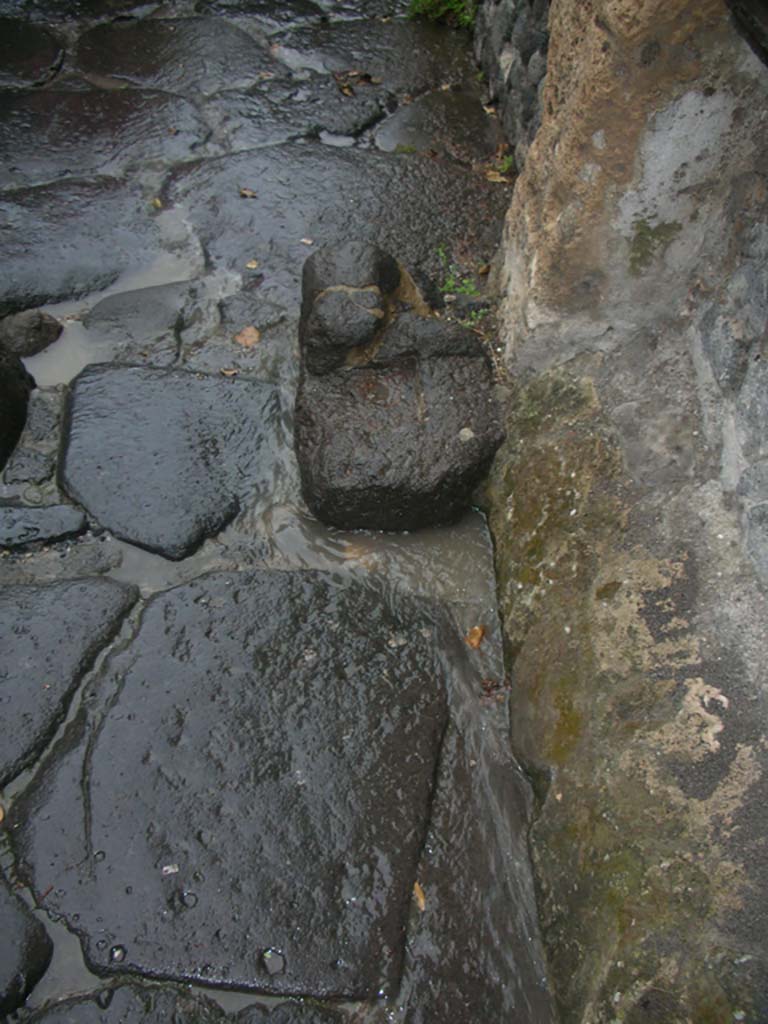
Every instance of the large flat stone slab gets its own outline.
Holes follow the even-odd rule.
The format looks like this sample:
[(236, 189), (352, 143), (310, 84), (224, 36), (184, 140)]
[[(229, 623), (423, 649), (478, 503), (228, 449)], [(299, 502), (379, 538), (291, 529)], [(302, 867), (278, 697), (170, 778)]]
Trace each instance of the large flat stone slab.
[(446, 722), (446, 633), (434, 608), (372, 585), (320, 572), (214, 573), (150, 599), (134, 640), (106, 664), (101, 680), (41, 772), (12, 810), (11, 830), (23, 873), (37, 892), (50, 887), (45, 904), (79, 934), (89, 967), (102, 974), (133, 974), (273, 993), (366, 998), (398, 989), (409, 902), (426, 827), (439, 748)]
[(95, 520), (121, 538), (175, 560), (186, 557), (207, 537), (215, 534), (237, 514), (241, 496), (266, 495), (271, 484), (274, 458), (270, 443), (280, 408), (275, 387), (261, 382), (215, 377), (181, 371), (100, 365), (87, 368), (76, 379), (72, 388), (66, 438), (60, 473), (63, 486)]
[(0, 754), (0, 786), (5, 784), (39, 755), (63, 717), (72, 694), (97, 654), (115, 633), (122, 619), (137, 597), (134, 589), (107, 579), (92, 579), (37, 585), (5, 586), (0, 593), (0, 645), (4, 654), (0, 671), (0, 693), (4, 738)]
[(52, 943), (43, 925), (13, 891), (2, 875), (0, 875), (0, 918), (3, 924), (0, 934), (0, 1015), (9, 1014), (21, 1006), (29, 993), (48, 967), (52, 953)]
[(276, 37), (279, 57), (294, 68), (331, 72), (362, 71), (380, 80), (384, 88), (398, 93), (417, 94), (446, 83), (472, 79), (476, 73), (465, 38), (459, 33), (448, 33), (436, 26), (422, 23), (362, 21), (340, 24), (325, 24), (308, 26), (288, 31)]
[(4, 269), (0, 286), (0, 315), (80, 296), (109, 286), (125, 271), (147, 265), (160, 250), (159, 235), (152, 206), (140, 192), (113, 178), (98, 178), (91, 180), (69, 181), (11, 191), (0, 196), (0, 256)]
[(279, 66), (265, 46), (261, 46), (249, 35), (223, 18), (153, 19), (141, 21), (114, 22), (97, 26), (82, 36), (78, 45), (77, 60), (81, 71), (92, 80), (108, 79), (136, 86), (183, 94), (208, 95), (226, 88), (247, 88), (257, 82), (261, 72), (274, 73)]
[[(255, 273), (263, 279), (261, 291), (290, 310), (298, 309), (302, 265), (313, 248), (323, 244), (339, 245), (352, 239), (376, 242), (413, 270), (423, 270), (440, 280), (444, 272), (438, 250), (454, 241), (482, 263), (491, 258), (499, 242), (502, 219), (509, 201), (509, 189), (457, 165), (414, 156), (393, 156), (362, 150), (340, 150), (318, 144), (288, 144), (201, 162), (173, 174), (163, 200), (177, 205), (198, 232), (214, 267), (249, 274), (246, 265), (255, 258), (260, 263)], [(256, 197), (242, 198), (242, 187), (253, 189)]]
[(101, 173), (117, 174), (140, 162), (161, 161), (176, 163), (192, 157), (194, 148), (208, 133), (191, 104), (178, 97), (144, 90), (110, 90), (68, 91), (50, 89), (36, 92), (11, 92), (0, 95), (0, 188), (46, 183), (59, 178), (85, 176)]

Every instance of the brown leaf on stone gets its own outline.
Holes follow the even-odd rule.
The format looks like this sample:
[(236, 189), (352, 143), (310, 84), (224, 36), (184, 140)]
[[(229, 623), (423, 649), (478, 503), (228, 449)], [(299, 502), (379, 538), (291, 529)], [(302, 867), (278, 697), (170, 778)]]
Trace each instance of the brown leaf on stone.
[(309, 238), (305, 237), (300, 239), (300, 242), (305, 245), (310, 246), (314, 244), (314, 240)]
[(222, 376), (229, 377), (233, 377), (238, 375), (240, 371), (236, 368), (221, 368), (219, 372)]
[(234, 336), (234, 341), (244, 348), (248, 349), (258, 344), (261, 339), (261, 335), (259, 330), (253, 326), (249, 325), (241, 330), (239, 333)]
[(249, 188), (245, 187), (241, 187), (239, 191), (240, 197), (250, 199), (257, 197), (257, 193), (253, 190)]
[(414, 881), (413, 895), (420, 912), (424, 913), (426, 906), (426, 899), (424, 890), (418, 881)]
[(252, 270), (258, 269), (259, 265), (259, 260), (253, 259), (246, 263), (246, 268)]
[(499, 172), (495, 170), (490, 170), (485, 173), (486, 180), (496, 183), (503, 183), (507, 184), (511, 183), (510, 179)]
[(478, 275), (485, 276), (489, 274), (491, 270), (491, 263), (486, 263), (481, 266), (478, 270)]
[(473, 649), (478, 649), (480, 646), (486, 634), (485, 626), (479, 625), (471, 628), (465, 638), (466, 643)]

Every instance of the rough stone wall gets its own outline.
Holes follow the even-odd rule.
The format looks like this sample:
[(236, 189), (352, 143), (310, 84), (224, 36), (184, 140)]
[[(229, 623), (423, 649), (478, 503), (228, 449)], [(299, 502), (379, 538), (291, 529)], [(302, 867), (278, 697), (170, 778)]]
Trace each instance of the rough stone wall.
[(768, 70), (741, 36), (721, 0), (553, 0), (541, 127), (531, 147), (508, 214), (500, 282), (510, 391), (509, 438), (495, 465), (490, 490), (500, 592), (514, 692), (512, 732), (516, 749), (536, 781), (541, 805), (531, 838), (551, 973), (565, 1024), (768, 1021), (768, 628), (768, 116)]
[(541, 98), (547, 62), (549, 0), (484, 0), (478, 10), (475, 35), (475, 55), (487, 79), (490, 99), (498, 103), (503, 128), (507, 139), (513, 145), (517, 168), (523, 167), (530, 144), (541, 123)]

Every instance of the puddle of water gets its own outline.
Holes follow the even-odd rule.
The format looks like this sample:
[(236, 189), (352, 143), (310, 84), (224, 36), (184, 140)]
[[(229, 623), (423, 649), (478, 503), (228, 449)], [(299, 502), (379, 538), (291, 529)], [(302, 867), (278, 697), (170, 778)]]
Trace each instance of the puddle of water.
[(38, 355), (25, 359), (24, 363), (39, 387), (68, 383), (88, 364), (110, 360), (111, 350), (107, 345), (99, 345), (93, 334), (87, 332), (82, 322), (83, 316), (100, 301), (110, 295), (137, 290), (153, 286), (191, 280), (198, 269), (190, 260), (165, 252), (155, 258), (146, 268), (123, 275), (108, 288), (90, 295), (86, 298), (47, 305), (43, 309), (61, 321), (65, 327), (58, 340)]

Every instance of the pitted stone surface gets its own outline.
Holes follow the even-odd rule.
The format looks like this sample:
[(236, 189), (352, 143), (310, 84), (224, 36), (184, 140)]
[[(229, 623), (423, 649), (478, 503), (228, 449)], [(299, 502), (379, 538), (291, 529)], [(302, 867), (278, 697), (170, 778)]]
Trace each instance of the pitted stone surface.
[(51, 77), (63, 57), (63, 49), (52, 34), (45, 29), (11, 18), (0, 17), (0, 88), (32, 86), (42, 84)]
[(150, 204), (138, 191), (111, 177), (85, 181), (59, 182), (39, 187), (14, 190), (0, 195), (0, 254), (4, 269), (0, 286), (0, 314), (11, 313), (55, 301), (76, 297), (110, 286), (123, 271), (146, 265), (153, 251), (159, 252), (159, 235)]
[(3, 654), (0, 670), (0, 702), (5, 738), (0, 754), (0, 786), (5, 784), (39, 755), (63, 716), (73, 692), (98, 652), (114, 634), (121, 620), (136, 599), (135, 589), (105, 579), (63, 581), (49, 585), (5, 586), (0, 593), (0, 638)]
[(92, 80), (111, 79), (115, 82), (189, 95), (209, 95), (226, 88), (247, 88), (257, 82), (261, 72), (275, 73), (280, 67), (265, 47), (258, 44), (251, 36), (225, 20), (214, 18), (156, 19), (99, 25), (81, 37), (77, 52), (77, 59), (81, 71)]
[(0, 96), (0, 117), (3, 127), (0, 137), (0, 188), (39, 184), (66, 177), (90, 176), (96, 173), (119, 173), (140, 161), (167, 160), (178, 162), (192, 157), (195, 146), (201, 142), (207, 131), (191, 104), (180, 98), (157, 92), (133, 90), (110, 90), (66, 91), (52, 89), (38, 92), (8, 93)]
[(213, 377), (179, 371), (105, 365), (87, 368), (73, 384), (61, 474), (63, 487), (103, 526), (125, 540), (174, 559), (185, 558), (207, 537), (216, 533), (235, 516), (241, 495), (268, 494), (273, 468), (271, 438), (279, 407), (275, 387), (260, 382)]
[[(151, 598), (134, 641), (106, 664), (100, 683), (44, 769), (13, 808), (11, 826), (20, 861), (36, 892), (66, 870), (66, 882), (47, 897), (46, 905), (79, 933), (88, 963), (101, 974), (125, 972), (268, 992), (368, 998), (398, 988), (408, 907), (426, 826), (437, 755), (446, 720), (446, 627), (432, 607), (356, 581), (320, 572), (216, 573)], [(267, 969), (268, 953), (281, 957), (280, 971)]]
[(52, 944), (44, 927), (17, 895), (11, 889), (4, 877), (0, 874), (0, 919), (2, 926), (0, 933), (0, 1015), (10, 1014), (23, 1004), (24, 1000), (48, 967), (52, 953)]
[(85, 531), (87, 524), (85, 517), (81, 511), (71, 506), (66, 505), (39, 507), (26, 507), (0, 504), (0, 548), (18, 548), (41, 542), (48, 542), (74, 536)]

